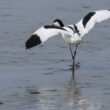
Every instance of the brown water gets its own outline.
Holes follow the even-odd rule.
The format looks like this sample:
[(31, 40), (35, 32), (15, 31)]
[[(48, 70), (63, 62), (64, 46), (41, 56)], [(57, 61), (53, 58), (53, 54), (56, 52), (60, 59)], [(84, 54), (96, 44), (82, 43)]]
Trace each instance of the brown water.
[(106, 9), (110, 9), (110, 0), (84, 0), (79, 0), (75, 1), (71, 0), (61, 0), (63, 1), (55, 0), (1, 0), (0, 3), (0, 99), (4, 104), (0, 104), (0, 110), (109, 110), (110, 108), (110, 30), (110, 20), (104, 22), (96, 25), (94, 29), (87, 35), (84, 38), (78, 49), (76, 60), (78, 62), (80, 62), (80, 68), (75, 71), (75, 79), (72, 78), (72, 74), (71, 67), (72, 61), (68, 46), (61, 37), (62, 36), (57, 36), (50, 39), (45, 43), (42, 46), (36, 47), (30, 50), (25, 50), (25, 42), (36, 29), (43, 25), (47, 24), (51, 24), (54, 19), (58, 18), (62, 19), (67, 24), (75, 23), (78, 21), (90, 11), (93, 10)]

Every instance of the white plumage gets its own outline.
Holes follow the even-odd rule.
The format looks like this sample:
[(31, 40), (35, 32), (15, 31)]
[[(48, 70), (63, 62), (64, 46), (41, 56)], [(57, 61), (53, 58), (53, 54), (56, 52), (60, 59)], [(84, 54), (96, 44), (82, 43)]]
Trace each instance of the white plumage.
[(85, 29), (82, 22), (83, 22), (83, 19), (80, 20), (76, 25), (78, 28), (81, 34), (81, 38), (82, 37), (87, 33), (94, 27), (95, 23), (100, 22), (101, 22), (110, 18), (110, 10), (98, 10), (100, 11), (95, 11), (95, 13), (91, 18), (86, 25)]
[(39, 44), (44, 43), (47, 39), (56, 35), (61, 34), (64, 39), (67, 43), (71, 45), (71, 44), (75, 45), (73, 44), (78, 44), (81, 40), (83, 36), (91, 30), (94, 26), (96, 22), (101, 22), (109, 18), (110, 18), (110, 10), (99, 10), (101, 11), (96, 11), (88, 13), (88, 14), (77, 23), (74, 25), (70, 25), (64, 26), (63, 22), (62, 21), (58, 19), (54, 20), (54, 21), (53, 25), (45, 26), (42, 27), (35, 31), (31, 37), (31, 39), (30, 37), (26, 43), (26, 48), (30, 48)]
[[(94, 26), (96, 22), (101, 22), (110, 18), (110, 10), (98, 10), (100, 11), (96, 11), (88, 13), (85, 17), (81, 19), (78, 23), (71, 25), (64, 26), (63, 22), (62, 21), (58, 19), (54, 20), (53, 24), (51, 25), (44, 26), (35, 31), (31, 37), (26, 41), (26, 49), (28, 49), (45, 42), (48, 38), (52, 37), (58, 34), (61, 34), (65, 41), (69, 44), (70, 48), (71, 56), (72, 54), (73, 62), (74, 62), (75, 57), (78, 44), (79, 44), (83, 36), (89, 32)], [(71, 45), (76, 45), (76, 49), (75, 50), (74, 55), (73, 55), (71, 47)]]
[(39, 36), (43, 44), (43, 42), (44, 42), (49, 38), (59, 34), (64, 34), (64, 35), (68, 34), (69, 36), (69, 32), (65, 30), (54, 28), (50, 28), (46, 29), (45, 27), (42, 27), (40, 28), (32, 34), (35, 35), (35, 34)]

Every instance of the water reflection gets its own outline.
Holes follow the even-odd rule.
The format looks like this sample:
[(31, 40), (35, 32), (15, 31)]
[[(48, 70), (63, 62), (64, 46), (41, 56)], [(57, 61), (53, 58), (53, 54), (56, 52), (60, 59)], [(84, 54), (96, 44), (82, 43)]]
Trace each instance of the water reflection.
[(75, 70), (72, 69), (72, 76), (70, 80), (66, 86), (65, 90), (65, 94), (66, 93), (64, 97), (66, 98), (64, 98), (65, 102), (64, 105), (65, 103), (66, 107), (71, 108), (71, 110), (73, 109), (76, 110), (100, 110), (101, 106), (100, 104), (97, 105), (96, 103), (88, 99), (87, 99), (84, 97), (82, 91), (81, 93), (81, 89), (78, 85), (76, 81), (76, 79), (74, 75)]
[[(75, 110), (79, 109), (80, 110), (89, 110), (87, 109), (88, 105), (88, 101), (87, 100), (83, 98), (83, 94), (81, 92), (80, 87), (77, 86), (76, 80), (74, 75), (72, 75), (71, 80), (69, 81), (67, 86), (66, 89), (66, 95), (65, 96), (66, 102), (69, 108), (70, 108), (70, 107), (75, 109)], [(74, 70), (73, 72), (72, 70), (72, 74), (73, 74)]]
[[(71, 79), (68, 83), (68, 84), (66, 88), (66, 93), (67, 99), (71, 100), (70, 101), (70, 105), (74, 106), (78, 104), (78, 103), (81, 99), (81, 93), (80, 88), (77, 87), (76, 81), (74, 76), (72, 75)], [(73, 70), (72, 74), (74, 72)]]
[[(98, 110), (94, 104), (88, 100), (84, 98), (82, 91), (81, 93), (81, 89), (78, 85), (76, 81), (75, 76), (71, 75), (73, 76), (71, 76), (70, 81), (69, 80), (66, 84), (62, 85), (63, 84), (56, 86), (58, 87), (49, 87), (49, 86), (41, 88), (42, 87), (36, 87), (36, 90), (35, 87), (27, 88), (28, 91), (29, 89), (28, 94), (29, 100), (34, 101), (33, 103), (36, 108), (40, 110), (68, 110), (66, 109), (71, 110)], [(74, 71), (72, 71), (72, 74), (73, 74)], [(33, 99), (30, 99), (31, 98)]]
[[(52, 81), (51, 84), (52, 82), (51, 86), (48, 82), (45, 84), (44, 85), (41, 81), (40, 84), (39, 84), (35, 82), (35, 85), (33, 81), (26, 81), (26, 84), (25, 91), (24, 93), (24, 89), (22, 86), (17, 88), (13, 87), (15, 88), (14, 92), (10, 95), (6, 96), (6, 98), (7, 102), (5, 102), (5, 106), (8, 104), (10, 107), (11, 109), (12, 107), (16, 110), (19, 106), (19, 109), (25, 109), (29, 110), (30, 107), (33, 110), (69, 110), (100, 110), (100, 104), (97, 104), (97, 101), (93, 99), (92, 101), (91, 99), (91, 95), (88, 99), (88, 96), (86, 100), (85, 96), (86, 92), (82, 92), (83, 89), (86, 89), (86, 86), (85, 88), (81, 88), (81, 86), (84, 86), (83, 84), (81, 85), (82, 84), (79, 85), (77, 77), (72, 75), (71, 77), (67, 78), (67, 80), (63, 80), (63, 83), (61, 79), (59, 83), (58, 84), (56, 79), (55, 83), (54, 85)], [(53, 74), (54, 75), (53, 73), (51, 76), (51, 78)], [(74, 72), (72, 71), (71, 71), (72, 73)], [(56, 77), (58, 77), (57, 75)]]

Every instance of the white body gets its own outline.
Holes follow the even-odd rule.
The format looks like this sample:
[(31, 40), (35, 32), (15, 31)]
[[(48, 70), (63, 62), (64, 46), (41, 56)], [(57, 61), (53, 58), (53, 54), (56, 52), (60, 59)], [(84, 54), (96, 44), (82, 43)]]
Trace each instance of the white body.
[[(63, 34), (62, 32), (62, 37), (64, 38), (65, 42), (67, 42), (69, 44), (75, 45), (79, 43), (80, 43), (81, 39), (81, 37), (77, 34), (79, 33), (73, 33), (73, 31), (69, 28), (65, 26), (64, 28), (71, 34)], [(73, 27), (74, 29), (73, 25), (67, 25)]]

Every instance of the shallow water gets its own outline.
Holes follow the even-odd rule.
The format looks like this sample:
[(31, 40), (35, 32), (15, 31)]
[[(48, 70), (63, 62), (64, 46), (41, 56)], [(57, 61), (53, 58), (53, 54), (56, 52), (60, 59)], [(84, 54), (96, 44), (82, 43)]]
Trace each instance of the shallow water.
[(87, 35), (84, 38), (78, 49), (76, 61), (80, 63), (80, 68), (75, 71), (75, 79), (72, 78), (72, 74), (71, 67), (72, 61), (68, 46), (59, 35), (49, 40), (41, 46), (34, 48), (30, 50), (24, 50), (25, 42), (36, 29), (41, 26), (45, 24), (51, 24), (55, 18), (62, 18), (65, 24), (72, 23), (76, 23), (82, 17), (87, 13), (92, 10), (109, 9), (110, 4), (110, 0), (84, 0), (86, 1), (79, 0), (75, 1), (71, 0), (61, 0), (63, 1), (55, 0), (18, 0), (2, 0), (0, 3), (0, 66), (0, 99), (4, 104), (0, 104), (0, 110), (109, 110), (110, 108), (110, 56), (110, 44), (110, 34), (109, 30), (110, 24), (110, 20), (104, 22), (96, 25), (94, 29)]

